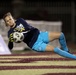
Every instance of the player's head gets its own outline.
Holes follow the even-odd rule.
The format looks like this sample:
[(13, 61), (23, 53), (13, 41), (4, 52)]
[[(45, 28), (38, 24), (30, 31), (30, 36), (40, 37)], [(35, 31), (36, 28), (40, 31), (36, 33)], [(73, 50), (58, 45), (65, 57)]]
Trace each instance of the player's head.
[(13, 17), (9, 11), (8, 13), (6, 13), (3, 17), (4, 20), (7, 27), (8, 26), (13, 27), (15, 23), (15, 21)]

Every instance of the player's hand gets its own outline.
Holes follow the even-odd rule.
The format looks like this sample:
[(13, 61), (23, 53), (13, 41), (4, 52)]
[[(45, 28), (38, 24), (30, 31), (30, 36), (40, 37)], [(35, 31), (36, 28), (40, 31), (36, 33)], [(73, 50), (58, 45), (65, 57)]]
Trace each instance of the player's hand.
[(11, 33), (9, 39), (10, 42), (14, 42), (13, 33)]

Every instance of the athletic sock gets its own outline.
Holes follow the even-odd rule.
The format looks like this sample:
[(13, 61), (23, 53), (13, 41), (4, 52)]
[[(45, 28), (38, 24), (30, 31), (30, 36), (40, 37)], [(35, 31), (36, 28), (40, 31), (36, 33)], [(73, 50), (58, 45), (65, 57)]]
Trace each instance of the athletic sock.
[(54, 47), (54, 52), (64, 57), (71, 58), (72, 59), (76, 59), (76, 56), (67, 52), (60, 49), (61, 48), (56, 47), (55, 49)]
[(59, 42), (63, 50), (68, 52), (68, 46), (67, 48), (65, 37), (63, 33), (61, 33), (59, 40)]

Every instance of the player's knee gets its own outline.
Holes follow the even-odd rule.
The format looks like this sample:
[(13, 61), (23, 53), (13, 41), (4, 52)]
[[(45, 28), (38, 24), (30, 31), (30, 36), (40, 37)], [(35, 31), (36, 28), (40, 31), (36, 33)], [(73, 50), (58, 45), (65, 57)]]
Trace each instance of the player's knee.
[(62, 32), (61, 31), (60, 38), (61, 39), (64, 37), (64, 33)]
[(65, 33), (61, 32), (61, 35), (64, 36), (64, 34)]

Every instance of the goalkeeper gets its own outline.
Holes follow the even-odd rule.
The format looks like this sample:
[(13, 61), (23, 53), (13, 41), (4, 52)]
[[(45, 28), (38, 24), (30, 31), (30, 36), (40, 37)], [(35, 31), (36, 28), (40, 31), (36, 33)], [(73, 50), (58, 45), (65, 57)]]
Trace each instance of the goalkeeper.
[[(5, 21), (5, 25), (10, 27), (9, 31), (8, 32), (9, 43), (8, 44), (9, 49), (12, 50), (13, 46), (14, 38), (13, 37), (13, 33), (16, 32), (20, 32), (21, 33), (26, 32), (23, 34), (24, 36), (23, 42), (27, 44), (29, 48), (30, 47), (32, 50), (40, 52), (49, 51), (49, 52), (53, 51), (58, 54), (62, 56), (67, 58), (76, 59), (76, 56), (72, 54), (69, 53), (68, 48), (66, 44), (66, 41), (64, 33), (60, 32), (53, 32), (43, 31), (39, 31), (39, 29), (38, 29), (34, 27), (33, 27), (26, 22), (23, 18), (20, 18), (16, 20), (14, 19), (10, 12), (6, 13), (3, 17), (4, 21)], [(59, 39), (59, 42), (62, 48), (63, 49), (61, 49), (57, 47), (55, 47), (49, 44), (49, 42), (53, 41), (54, 40), (56, 39)]]

